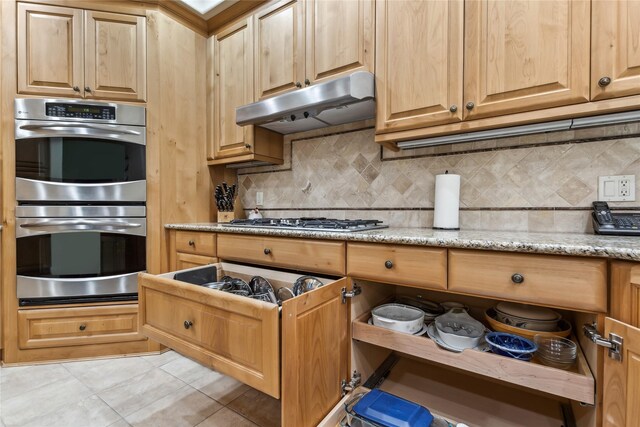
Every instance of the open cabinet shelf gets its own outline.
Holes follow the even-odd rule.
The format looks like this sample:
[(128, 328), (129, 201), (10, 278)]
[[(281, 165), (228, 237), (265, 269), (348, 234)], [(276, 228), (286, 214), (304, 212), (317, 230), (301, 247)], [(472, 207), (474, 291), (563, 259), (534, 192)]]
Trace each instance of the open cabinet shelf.
[(595, 404), (595, 381), (579, 345), (577, 361), (573, 370), (567, 371), (539, 364), (534, 361), (528, 362), (474, 350), (466, 350), (460, 353), (455, 353), (441, 348), (433, 341), (425, 336), (411, 335), (368, 324), (370, 313), (365, 313), (352, 322), (352, 335), (353, 339), (461, 370), (557, 396), (590, 404)]

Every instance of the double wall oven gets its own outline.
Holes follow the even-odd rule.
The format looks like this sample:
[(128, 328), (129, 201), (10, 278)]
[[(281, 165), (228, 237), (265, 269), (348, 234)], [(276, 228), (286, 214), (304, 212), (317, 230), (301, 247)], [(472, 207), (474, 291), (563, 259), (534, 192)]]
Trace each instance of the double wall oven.
[(80, 100), (46, 99), (29, 98), (15, 100), (15, 130), (17, 273), (17, 293), (20, 305), (62, 304), (67, 303), (128, 300), (137, 299), (137, 273), (146, 269), (146, 132), (144, 107), (110, 103), (87, 102)]

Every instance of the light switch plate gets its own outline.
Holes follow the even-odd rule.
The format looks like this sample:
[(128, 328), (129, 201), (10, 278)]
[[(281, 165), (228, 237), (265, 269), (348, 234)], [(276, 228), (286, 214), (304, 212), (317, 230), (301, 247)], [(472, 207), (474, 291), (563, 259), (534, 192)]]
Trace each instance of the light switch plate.
[(257, 193), (256, 191), (256, 206), (262, 206), (264, 202), (263, 192), (262, 191), (258, 191)]
[(598, 200), (603, 201), (635, 201), (635, 182), (636, 178), (635, 175), (622, 175), (618, 176), (599, 176)]

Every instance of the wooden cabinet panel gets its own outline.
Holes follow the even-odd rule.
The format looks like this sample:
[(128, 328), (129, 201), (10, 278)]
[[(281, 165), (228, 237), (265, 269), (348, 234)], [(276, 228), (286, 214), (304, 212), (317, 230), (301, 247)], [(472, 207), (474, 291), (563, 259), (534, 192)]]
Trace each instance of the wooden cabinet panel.
[(24, 349), (124, 342), (125, 341), (137, 341), (143, 339), (137, 328), (138, 304), (129, 305), (94, 307), (83, 307), (52, 309), (18, 310), (18, 339), (20, 348)]
[(85, 11), (85, 98), (108, 99), (139, 101), (145, 101), (146, 95), (146, 19), (141, 17), (94, 11)]
[(213, 257), (216, 255), (216, 237), (215, 233), (183, 231), (175, 231), (175, 249), (180, 252), (203, 255)]
[(347, 243), (347, 272), (349, 276), (383, 282), (423, 288), (447, 289), (447, 250), (439, 248), (414, 247), (401, 245), (392, 245), (357, 243)]
[(606, 317), (605, 322), (605, 337), (612, 333), (623, 338), (622, 360), (618, 361), (606, 356), (606, 348), (604, 359), (603, 413), (603, 427), (636, 427), (640, 426), (640, 383), (640, 329), (628, 325)]
[[(586, 311), (607, 312), (607, 261), (603, 259), (583, 258), (548, 255), (521, 254), (449, 249), (449, 274), (448, 289), (456, 292), (516, 301)], [(520, 275), (522, 280), (515, 276)]]
[(376, 128), (377, 132), (407, 129), (456, 122), (462, 120), (463, 6), (462, 0), (446, 1), (392, 1), (378, 0), (376, 4), (376, 77), (377, 107)]
[[(605, 0), (593, 0), (592, 5), (592, 43), (591, 66), (591, 99), (595, 100), (640, 94), (640, 2), (632, 0), (609, 1)], [(609, 79), (609, 84), (605, 81), (599, 82), (604, 78)]]
[(299, 270), (330, 274), (341, 275), (345, 274), (345, 243), (334, 241), (301, 240), (297, 239), (264, 237), (256, 236), (219, 234), (217, 241), (217, 254), (220, 259), (242, 261), (258, 264), (276, 266)]
[(254, 76), (253, 27), (253, 21), (250, 17), (240, 21), (214, 36), (214, 57), (214, 151), (213, 155), (215, 159), (245, 155), (252, 153), (253, 139), (253, 126), (237, 126), (236, 121), (236, 108), (254, 101), (253, 80)]
[(465, 2), (465, 41), (464, 88), (465, 104), (474, 103), (473, 109), (465, 109), (465, 118), (469, 119), (535, 110), (564, 105), (587, 102), (589, 98), (590, 2), (582, 0), (537, 1), (533, 0), (482, 0)]
[(18, 3), (17, 9), (18, 77), (18, 92), (29, 94), (45, 94), (69, 97), (81, 97), (81, 90), (83, 82), (83, 61), (82, 10), (69, 8), (32, 4)]
[(304, 80), (304, 21), (304, 2), (296, 0), (283, 0), (254, 15), (256, 56), (255, 57), (256, 77), (255, 81), (256, 97), (259, 99), (290, 90), (297, 89), (296, 84), (301, 85)]
[(347, 286), (347, 279), (341, 279), (298, 297), (284, 302), (282, 308), (282, 341), (283, 349), (282, 360), (283, 372), (282, 395), (282, 427), (317, 425), (330, 410), (341, 398), (340, 380), (349, 378), (348, 365), (350, 335), (346, 326), (348, 322), (348, 304), (342, 303), (341, 289)]
[(171, 268), (175, 270), (179, 270), (192, 268), (205, 265), (212, 264), (218, 261), (218, 258), (213, 257), (183, 253), (175, 253), (175, 262), (171, 262)]
[[(140, 329), (143, 334), (222, 373), (229, 375), (278, 399), (280, 393), (279, 309), (276, 305), (192, 285), (167, 278), (142, 273), (139, 280)], [(231, 271), (225, 271), (226, 274), (236, 274)], [(263, 272), (255, 272), (261, 275), (265, 276)]]
[(636, 263), (619, 261), (613, 261), (610, 270), (611, 278), (610, 293), (609, 316), (616, 320), (620, 321), (635, 327), (640, 327), (640, 264)]
[(307, 0), (306, 5), (306, 63), (305, 76), (313, 83), (358, 71), (373, 71), (374, 63), (374, 39), (375, 35), (374, 6), (374, 0), (333, 1), (329, 0)]

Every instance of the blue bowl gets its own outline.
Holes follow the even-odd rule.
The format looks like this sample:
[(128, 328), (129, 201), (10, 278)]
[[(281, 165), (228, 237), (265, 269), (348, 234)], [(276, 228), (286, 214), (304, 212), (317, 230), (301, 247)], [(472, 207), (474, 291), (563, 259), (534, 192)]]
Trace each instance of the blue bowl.
[(503, 332), (491, 332), (485, 336), (485, 340), (489, 345), (493, 353), (508, 357), (514, 358), (519, 360), (528, 361), (533, 357), (533, 355), (538, 348), (537, 344), (532, 341), (517, 335)]

